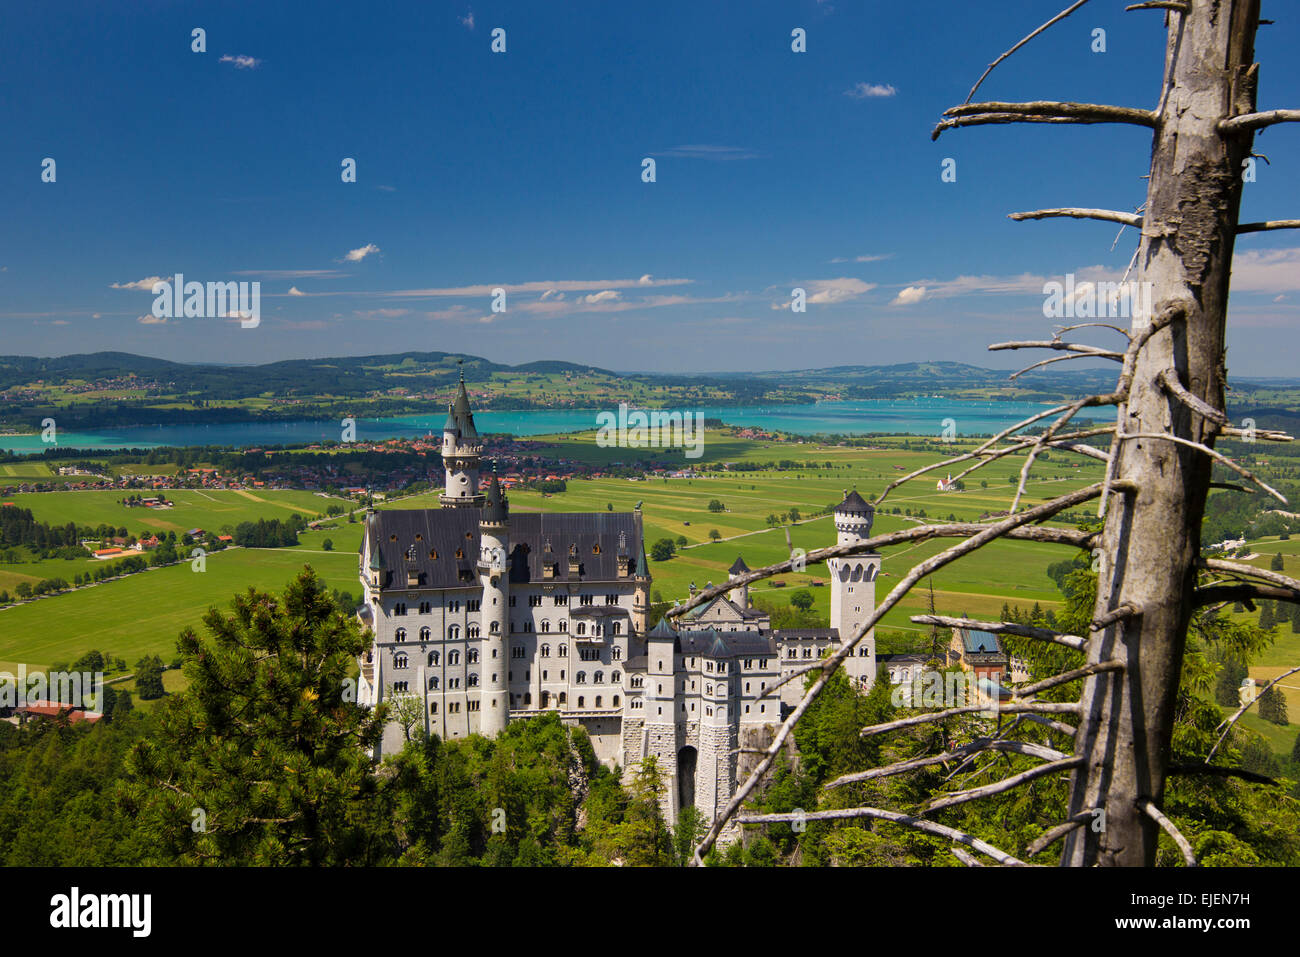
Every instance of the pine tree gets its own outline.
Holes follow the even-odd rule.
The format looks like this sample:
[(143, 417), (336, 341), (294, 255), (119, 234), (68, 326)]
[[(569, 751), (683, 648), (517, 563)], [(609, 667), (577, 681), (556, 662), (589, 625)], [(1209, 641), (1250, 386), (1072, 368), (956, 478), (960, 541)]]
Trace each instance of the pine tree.
[(1260, 717), (1272, 723), (1284, 726), (1288, 724), (1288, 718), (1286, 702), (1278, 686), (1274, 685), (1261, 694), (1258, 703)]
[(1274, 571), (1283, 571), (1285, 566), (1282, 553), (1278, 552), (1274, 556), (1270, 563), (1270, 569)]
[(1259, 602), (1260, 607), (1259, 622), (1259, 628), (1266, 630), (1272, 629), (1276, 624), (1272, 604), (1268, 601), (1264, 600)]
[(138, 819), (142, 836), (165, 862), (247, 865), (328, 865), (372, 863), (386, 849), (382, 815), (373, 812), (378, 785), (367, 750), (378, 742), (388, 710), (384, 704), (372, 711), (356, 706), (353, 667), (368, 643), (356, 619), (339, 613), (327, 590), (309, 566), (277, 597), (251, 589), (233, 600), (228, 613), (212, 607), (204, 619), (206, 637), (187, 629), (177, 641), (189, 686), (157, 708), (157, 733), (134, 747), (127, 760), (128, 779), (122, 794), (123, 806)]

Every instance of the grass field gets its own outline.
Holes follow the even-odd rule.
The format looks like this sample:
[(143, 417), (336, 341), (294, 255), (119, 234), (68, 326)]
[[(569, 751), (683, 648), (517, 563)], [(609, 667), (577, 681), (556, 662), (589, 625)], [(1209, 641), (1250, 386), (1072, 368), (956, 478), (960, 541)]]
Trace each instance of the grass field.
[(176, 489), (163, 493), (175, 506), (166, 510), (123, 506), (119, 501), (131, 493), (120, 490), (85, 490), (16, 494), (6, 499), (19, 507), (31, 509), (36, 519), (58, 525), (71, 521), (81, 525), (97, 526), (103, 524), (127, 528), (130, 533), (175, 531), (178, 535), (194, 527), (215, 530), (260, 518), (287, 518), (294, 513), (310, 519), (323, 512), (331, 504), (346, 504), (340, 499), (322, 497), (307, 491), (281, 490), (268, 491)]
[(308, 562), (330, 587), (358, 592), (356, 553), (342, 552), (311, 554), (292, 549), (233, 549), (208, 555), (205, 573), (194, 572), (188, 563), (151, 570), (87, 588), (0, 610), (0, 667), (12, 670), (21, 661), (31, 669), (73, 659), (93, 648), (134, 663), (142, 654), (157, 653), (168, 661), (175, 652), (175, 638), (186, 626), (200, 627), (200, 619), (210, 606), (226, 607), (231, 597), (252, 585), (277, 593)]

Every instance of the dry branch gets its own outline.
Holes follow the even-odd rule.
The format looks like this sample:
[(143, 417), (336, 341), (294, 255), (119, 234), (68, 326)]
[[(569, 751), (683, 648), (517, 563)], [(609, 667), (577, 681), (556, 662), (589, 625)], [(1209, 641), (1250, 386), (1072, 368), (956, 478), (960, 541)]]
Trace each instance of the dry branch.
[(980, 125), (1018, 123), (1080, 124), (1123, 123), (1152, 128), (1156, 127), (1156, 114), (1149, 110), (1109, 105), (1048, 101), (1036, 101), (1023, 103), (997, 102), (966, 104), (946, 110), (943, 115), (949, 118), (938, 123), (932, 132), (932, 140), (937, 140), (945, 130)]
[(1178, 379), (1176, 371), (1167, 369), (1160, 373), (1158, 380), (1169, 393), (1203, 418), (1219, 426), (1226, 426), (1228, 422), (1226, 414), (1210, 405), (1187, 390)]
[(1219, 131), (1225, 135), (1256, 131), (1276, 124), (1290, 122), (1300, 122), (1300, 110), (1292, 110), (1282, 109), (1246, 114), (1223, 120), (1218, 124)]
[(1048, 641), (1081, 651), (1086, 650), (1086, 639), (1078, 636), (1069, 635), (1042, 628), (1013, 623), (980, 621), (963, 617), (955, 617), (936, 615), (917, 615), (910, 618), (911, 622), (953, 628), (969, 628), (999, 634), (1008, 634)]
[(1031, 768), (1007, 778), (988, 785), (943, 795), (931, 800), (925, 808), (926, 813), (1006, 792), (1038, 778), (1080, 766), (1084, 762), (1081, 757), (1069, 756), (1059, 760)]
[(1177, 828), (1155, 805), (1151, 800), (1145, 798), (1138, 801), (1139, 807), (1150, 817), (1176, 842), (1188, 867), (1196, 867), (1197, 864), (1193, 850), (1190, 844)]
[(1215, 450), (1201, 443), (1166, 433), (1140, 432), (1117, 434), (1117, 440), (1138, 439), (1163, 440), (1168, 441), (1198, 450), (1239, 474), (1285, 504), (1289, 504), (1287, 499), (1279, 492), (1265, 483), (1251, 472)]
[(908, 717), (863, 728), (860, 734), (866, 736), (878, 734), (942, 720), (961, 715), (978, 713), (990, 716), (1005, 714), (1034, 713), (1041, 714), (1078, 714), (1080, 710), (1077, 703), (1069, 702), (1045, 702), (1025, 701), (1006, 704), (992, 703), (962, 706)]
[(1136, 228), (1141, 227), (1143, 222), (1142, 217), (1136, 214), (1104, 209), (1086, 208), (1050, 208), (1009, 214), (1008, 218), (1019, 221), (1066, 217), (1077, 219), (1086, 219), (1119, 223)]
[(969, 103), (975, 93), (986, 78), (998, 65), (1034, 38), (1084, 5), (1088, 0), (1077, 0), (1072, 5), (1062, 11), (1029, 34), (991, 62), (972, 88), (965, 102)]
[(1236, 230), (1238, 235), (1242, 234), (1265, 231), (1300, 228), (1300, 220), (1276, 220), (1274, 221), (1267, 221), (1239, 224)]
[(1273, 679), (1261, 689), (1255, 698), (1241, 706), (1233, 716), (1221, 724), (1223, 731), (1219, 738), (1211, 749), (1205, 760), (1207, 766), (1235, 724), (1262, 695), (1279, 682), (1292, 674), (1300, 672), (1300, 666), (1287, 671)]
[(1023, 862), (974, 836), (950, 827), (920, 818), (879, 808), (860, 807), (856, 808), (808, 812), (779, 813), (745, 816), (738, 818), (738, 822), (743, 824), (786, 823), (794, 821), (839, 820), (866, 817), (888, 821), (911, 827), (924, 832), (948, 838), (979, 851), (1004, 865), (1023, 865)]

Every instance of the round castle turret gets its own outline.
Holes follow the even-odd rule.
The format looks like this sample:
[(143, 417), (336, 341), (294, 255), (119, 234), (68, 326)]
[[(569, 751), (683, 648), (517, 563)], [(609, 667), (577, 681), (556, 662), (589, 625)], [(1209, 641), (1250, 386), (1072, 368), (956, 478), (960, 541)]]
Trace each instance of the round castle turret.
[(483, 507), (485, 499), (479, 491), (479, 469), (482, 444), (475, 427), (470, 407), (462, 369), (457, 394), (449, 409), (444, 426), (441, 452), (445, 469), (445, 489), (439, 499), (441, 507)]
[(508, 502), (494, 473), (491, 477), (479, 523), (481, 549), (477, 568), (482, 588), (481, 615), (482, 690), (480, 697), (479, 731), (491, 737), (504, 729), (509, 719), (508, 666), (507, 642), (509, 615), (509, 523)]

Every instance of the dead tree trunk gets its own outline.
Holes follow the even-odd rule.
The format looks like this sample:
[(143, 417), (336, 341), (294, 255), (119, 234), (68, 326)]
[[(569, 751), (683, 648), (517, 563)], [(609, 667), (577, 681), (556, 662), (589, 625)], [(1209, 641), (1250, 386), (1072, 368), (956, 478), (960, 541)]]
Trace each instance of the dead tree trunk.
[(1075, 755), (1085, 762), (1073, 772), (1070, 815), (1104, 809), (1103, 828), (1075, 828), (1064, 841), (1063, 865), (1152, 865), (1160, 826), (1147, 809), (1162, 802), (1186, 633), (1193, 607), (1201, 524), (1214, 462), (1190, 443), (1211, 447), (1220, 426), (1161, 379), (1171, 369), (1186, 391), (1215, 410), (1224, 409), (1226, 307), (1245, 163), (1251, 155), (1252, 130), (1224, 131), (1223, 121), (1254, 111), (1257, 68), (1252, 63), (1260, 0), (1191, 0), (1184, 10), (1169, 12), (1166, 61), (1138, 259), (1137, 281), (1150, 283), (1153, 317), (1134, 317), (1134, 336), (1158, 316), (1170, 320), (1137, 354), (1127, 400), (1121, 404), (1112, 452), (1113, 478), (1127, 481), (1130, 492), (1112, 491), (1107, 500), (1090, 662), (1121, 661), (1126, 668), (1096, 673), (1085, 682)]

